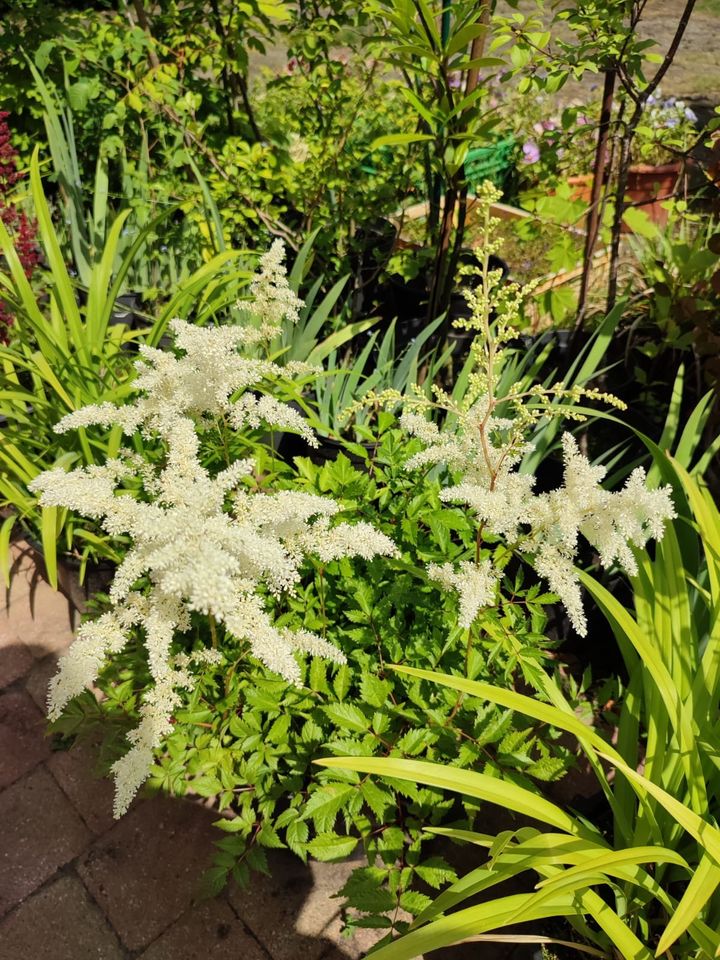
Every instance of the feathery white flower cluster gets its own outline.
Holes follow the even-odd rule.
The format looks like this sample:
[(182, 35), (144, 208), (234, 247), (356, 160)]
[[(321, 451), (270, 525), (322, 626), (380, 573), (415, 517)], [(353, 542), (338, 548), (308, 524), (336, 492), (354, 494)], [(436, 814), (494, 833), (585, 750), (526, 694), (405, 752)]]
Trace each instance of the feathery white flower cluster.
[(278, 332), (284, 318), (293, 323), (297, 322), (303, 303), (289, 286), (284, 261), (284, 244), (277, 238), (260, 260), (260, 269), (251, 282), (250, 293), (254, 301), (252, 309), (254, 313), (261, 317), (269, 330)]
[[(126, 434), (139, 430), (162, 441), (166, 455), (158, 467), (125, 450), (103, 466), (47, 471), (32, 482), (43, 506), (61, 506), (98, 520), (110, 535), (127, 535), (133, 543), (117, 571), (110, 589), (111, 611), (82, 626), (49, 691), (50, 717), (56, 718), (68, 701), (94, 682), (106, 658), (122, 650), (133, 627), (142, 629), (154, 686), (145, 694), (139, 726), (129, 736), (131, 750), (113, 766), (117, 784), (115, 814), (121, 815), (149, 772), (153, 752), (171, 729), (171, 715), (181, 701), (178, 690), (193, 686), (191, 659), (172, 653), (174, 636), (189, 629), (191, 611), (207, 615), (249, 646), (253, 654), (291, 683), (301, 680), (296, 650), (344, 662), (343, 654), (326, 640), (307, 631), (277, 628), (266, 610), (262, 589), (274, 594), (292, 590), (300, 578), (300, 567), (308, 553), (323, 561), (350, 556), (395, 555), (394, 543), (365, 523), (331, 523), (340, 508), (333, 500), (300, 492), (253, 493), (239, 486), (253, 467), (251, 460), (237, 461), (213, 477), (201, 463), (198, 431), (208, 424), (207, 417), (223, 416), (237, 429), (263, 421), (294, 427), (310, 441), (315, 439), (297, 413), (272, 398), (243, 393), (238, 400), (232, 397), (276, 372), (272, 364), (239, 355), (244, 332), (237, 328), (197, 328), (177, 319), (171, 325), (181, 356), (143, 347), (136, 384), (143, 395), (124, 408), (106, 404), (85, 408), (65, 417), (56, 428), (61, 432), (79, 426), (119, 424)], [(145, 495), (141, 500), (121, 487), (130, 476), (140, 481)], [(275, 310), (271, 296), (263, 301), (263, 309)], [(266, 266), (271, 279), (277, 266), (274, 260)], [(150, 587), (140, 593), (139, 581), (144, 579)]]
[[(471, 509), (482, 531), (504, 538), (510, 546), (528, 555), (536, 569), (562, 601), (577, 632), (585, 636), (586, 626), (578, 578), (574, 565), (580, 533), (597, 549), (604, 567), (617, 562), (632, 574), (637, 570), (631, 546), (642, 547), (650, 537), (661, 539), (665, 521), (675, 515), (668, 487), (652, 490), (646, 487), (644, 470), (637, 468), (620, 492), (609, 492), (600, 485), (606, 473), (605, 468), (591, 465), (570, 434), (563, 435), (564, 484), (553, 492), (537, 494), (534, 490), (534, 477), (514, 470), (524, 451), (502, 444), (502, 434), (513, 426), (512, 422), (492, 417), (485, 396), (461, 418), (459, 427), (446, 435), (419, 414), (407, 413), (400, 419), (405, 429), (428, 445), (407, 462), (410, 469), (440, 462), (463, 474), (461, 481), (442, 490), (441, 498), (447, 502), (463, 504)], [(428, 568), (429, 576), (460, 593), (460, 625), (468, 627), (480, 609), (491, 601), (499, 571), (493, 571), (488, 560), (482, 559), (476, 564), (466, 560), (457, 571), (448, 565)]]
[(467, 561), (460, 562), (457, 571), (450, 562), (442, 565), (430, 564), (427, 569), (428, 577), (448, 589), (454, 590), (460, 595), (460, 605), (458, 624), (464, 628), (470, 628), (480, 609), (491, 604), (495, 597), (499, 576), (487, 559), (478, 563)]

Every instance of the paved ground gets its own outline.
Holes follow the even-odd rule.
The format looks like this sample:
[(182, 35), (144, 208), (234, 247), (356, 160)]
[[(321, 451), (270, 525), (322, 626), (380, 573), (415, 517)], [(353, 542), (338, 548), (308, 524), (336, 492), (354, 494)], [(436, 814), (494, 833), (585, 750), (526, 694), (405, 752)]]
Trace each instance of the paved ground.
[(19, 552), (11, 590), (0, 604), (0, 960), (256, 960), (350, 960), (364, 956), (374, 937), (368, 930), (362, 942), (342, 939), (338, 902), (331, 899), (352, 866), (315, 864), (306, 868), (294, 857), (275, 856), (273, 878), (257, 877), (248, 891), (231, 890), (213, 901), (196, 901), (197, 881), (209, 859), (217, 833), (211, 826), (214, 814), (199, 805), (157, 797), (135, 802), (127, 816), (116, 822), (111, 817), (111, 784), (92, 777), (93, 761), (86, 749), (53, 753), (45, 736), (44, 706), (48, 679), (55, 671), (57, 658), (73, 639), (67, 602), (40, 579), (28, 554)]

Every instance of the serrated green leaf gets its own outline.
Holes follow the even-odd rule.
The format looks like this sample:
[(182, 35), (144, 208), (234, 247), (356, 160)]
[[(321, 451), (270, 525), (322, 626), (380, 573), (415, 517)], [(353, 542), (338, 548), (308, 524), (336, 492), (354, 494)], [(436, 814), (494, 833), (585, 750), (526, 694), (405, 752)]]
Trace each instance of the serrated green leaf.
[(357, 838), (339, 836), (334, 834), (320, 834), (307, 844), (308, 851), (315, 859), (325, 862), (336, 861), (346, 859), (354, 850), (358, 842)]
[(387, 878), (387, 871), (377, 867), (360, 867), (352, 872), (339, 894), (347, 899), (348, 906), (367, 913), (381, 913), (394, 909), (396, 905), (395, 899), (385, 885)]
[(289, 824), (285, 832), (285, 837), (287, 845), (295, 854), (301, 856), (304, 861), (307, 856), (306, 846), (309, 834), (309, 828), (307, 823), (301, 820), (297, 820)]
[(360, 792), (378, 821), (382, 821), (385, 815), (386, 809), (394, 803), (392, 795), (382, 788), (372, 780), (367, 779), (360, 785)]
[(328, 784), (314, 791), (306, 803), (302, 813), (302, 820), (313, 819), (318, 833), (328, 833), (332, 830), (338, 813), (356, 794), (356, 787), (343, 784)]
[(441, 857), (432, 857), (418, 865), (415, 869), (417, 874), (429, 885), (436, 889), (438, 889), (446, 883), (452, 882), (457, 879), (457, 874), (449, 864)]
[(267, 819), (263, 824), (257, 835), (257, 841), (260, 845), (268, 848), (277, 849), (285, 848), (285, 845), (279, 836), (275, 828)]
[(350, 688), (351, 680), (351, 672), (346, 664), (342, 664), (339, 668), (333, 680), (333, 688), (339, 701), (343, 701)]
[(328, 718), (341, 728), (363, 733), (369, 730), (370, 722), (360, 708), (350, 703), (339, 703), (326, 706), (322, 708)]
[(414, 890), (410, 890), (403, 893), (400, 898), (400, 906), (409, 913), (414, 916), (418, 916), (424, 910), (432, 903), (432, 899), (426, 895)]
[(436, 733), (427, 729), (418, 728), (407, 731), (395, 744), (395, 749), (402, 753), (410, 756), (414, 756), (420, 753), (428, 746), (436, 742), (438, 738)]
[(381, 708), (386, 706), (389, 695), (392, 690), (392, 684), (386, 680), (382, 680), (375, 676), (370, 674), (365, 674), (361, 681), (361, 698), (363, 702), (377, 708)]

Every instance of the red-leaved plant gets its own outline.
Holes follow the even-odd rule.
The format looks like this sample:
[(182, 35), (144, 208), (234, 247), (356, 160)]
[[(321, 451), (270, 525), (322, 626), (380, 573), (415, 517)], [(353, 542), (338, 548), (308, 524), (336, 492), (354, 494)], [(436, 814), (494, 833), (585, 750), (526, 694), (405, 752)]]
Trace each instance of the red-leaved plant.
[[(7, 122), (8, 112), (0, 110), (0, 218), (8, 231), (13, 237), (17, 254), (27, 278), (31, 278), (39, 261), (39, 255), (36, 242), (36, 224), (30, 221), (24, 211), (19, 210), (9, 198), (14, 187), (23, 175), (18, 169), (18, 153), (12, 143), (10, 130)], [(0, 298), (0, 343), (7, 343), (9, 338), (9, 329), (13, 322), (14, 318), (6, 303)]]

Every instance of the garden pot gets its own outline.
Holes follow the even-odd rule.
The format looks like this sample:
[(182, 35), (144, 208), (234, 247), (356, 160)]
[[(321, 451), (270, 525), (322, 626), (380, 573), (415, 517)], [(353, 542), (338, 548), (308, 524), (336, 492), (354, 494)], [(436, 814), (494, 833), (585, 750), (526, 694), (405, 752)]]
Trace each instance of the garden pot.
[(116, 299), (114, 307), (110, 316), (109, 325), (115, 325), (124, 324), (130, 329), (135, 330), (147, 325), (147, 321), (140, 314), (143, 304), (142, 294), (135, 292), (129, 292), (119, 295)]
[[(679, 162), (662, 165), (637, 164), (629, 167), (626, 194), (632, 204), (646, 213), (650, 220), (660, 226), (666, 226), (669, 212), (662, 206), (663, 202), (673, 195), (682, 166)], [(589, 204), (591, 200), (593, 177), (592, 173), (569, 177), (567, 181), (571, 188), (571, 198)], [(631, 227), (624, 223), (622, 229), (624, 233), (632, 233)]]
[[(106, 593), (114, 577), (117, 565), (108, 560), (88, 561), (85, 567), (85, 575), (82, 585), (80, 581), (80, 560), (72, 555), (60, 553), (57, 558), (58, 588), (78, 613), (82, 614), (86, 612), (88, 600), (96, 593)], [(27, 541), (36, 555), (38, 567), (47, 580), (43, 546), (40, 542), (28, 537)]]
[(335, 461), (340, 453), (344, 454), (354, 467), (365, 470), (367, 459), (371, 459), (380, 443), (364, 441), (351, 441), (356, 445), (361, 447), (367, 451), (367, 457), (346, 449), (344, 441), (329, 437), (319, 436), (320, 446), (309, 451), (309, 457), (313, 463), (318, 464)]
[(682, 167), (681, 163), (677, 162), (657, 166), (642, 164), (631, 166), (628, 173), (627, 194), (633, 203), (637, 205), (647, 214), (651, 221), (662, 227), (667, 224), (668, 212), (661, 204), (673, 195)]
[(398, 319), (395, 328), (395, 344), (396, 356), (406, 349), (418, 335), (422, 332), (426, 325), (427, 321), (425, 315)]
[(593, 178), (593, 174), (582, 174), (568, 177), (567, 182), (571, 189), (571, 200), (580, 200), (589, 205), (591, 201)]
[(397, 319), (398, 323), (405, 322), (412, 327), (417, 318), (425, 315), (428, 295), (428, 286), (427, 279), (423, 274), (413, 278), (405, 278), (398, 275), (391, 275), (377, 288), (378, 304), (378, 311), (386, 328), (393, 319)]
[(462, 366), (469, 353), (474, 338), (478, 335), (476, 331), (471, 331), (451, 329), (447, 336), (447, 344), (451, 351), (451, 355), (453, 366), (459, 370)]

